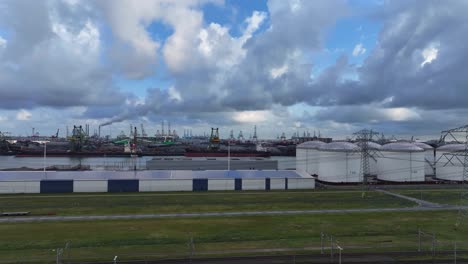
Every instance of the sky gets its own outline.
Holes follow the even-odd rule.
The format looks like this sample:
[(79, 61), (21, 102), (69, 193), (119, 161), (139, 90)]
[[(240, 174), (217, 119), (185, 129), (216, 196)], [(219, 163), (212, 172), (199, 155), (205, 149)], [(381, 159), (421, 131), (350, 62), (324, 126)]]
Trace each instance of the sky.
[(128, 132), (130, 124), (137, 125), (144, 124), (146, 132), (154, 134), (164, 120), (180, 133), (190, 128), (194, 134), (209, 133), (211, 127), (219, 127), (221, 136), (226, 138), (233, 129), (236, 136), (242, 129), (244, 136), (251, 136), (255, 125), (260, 138), (275, 138), (284, 132), (289, 138), (294, 132), (320, 132), (324, 136), (344, 138), (363, 128), (401, 137), (438, 138), (441, 130), (468, 124), (468, 76), (466, 72), (468, 49), (464, 40), (468, 33), (467, 0), (313, 0), (137, 0), (36, 0), (0, 0), (0, 131), (24, 136), (32, 134), (32, 127), (42, 135), (53, 135), (59, 128), (63, 137), (66, 126), (90, 124), (92, 132), (103, 125), (101, 134), (117, 135), (121, 131)]

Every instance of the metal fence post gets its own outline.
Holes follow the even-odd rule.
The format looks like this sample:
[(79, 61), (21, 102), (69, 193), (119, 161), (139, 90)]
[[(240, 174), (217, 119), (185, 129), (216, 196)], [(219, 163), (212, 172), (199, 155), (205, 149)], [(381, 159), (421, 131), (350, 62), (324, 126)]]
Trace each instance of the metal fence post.
[(418, 252), (421, 252), (421, 231), (419, 227), (418, 230)]
[(324, 254), (324, 244), (323, 237), (324, 239), (324, 234), (322, 231), (320, 235), (321, 243), (321, 254)]

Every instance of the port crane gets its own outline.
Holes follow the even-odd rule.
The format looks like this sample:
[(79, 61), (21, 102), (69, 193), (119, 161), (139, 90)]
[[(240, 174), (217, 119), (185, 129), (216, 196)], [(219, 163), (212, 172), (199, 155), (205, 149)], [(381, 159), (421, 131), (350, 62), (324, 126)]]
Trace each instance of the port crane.
[(219, 129), (217, 128), (211, 128), (211, 133), (209, 143), (210, 143), (209, 146), (210, 149), (219, 149), (220, 140), (219, 135)]

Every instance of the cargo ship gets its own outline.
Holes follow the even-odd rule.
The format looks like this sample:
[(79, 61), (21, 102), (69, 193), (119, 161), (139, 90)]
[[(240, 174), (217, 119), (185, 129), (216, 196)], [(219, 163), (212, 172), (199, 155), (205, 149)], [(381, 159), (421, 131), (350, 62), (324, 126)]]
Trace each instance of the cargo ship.
[[(89, 151), (76, 152), (70, 151), (47, 151), (46, 154), (47, 157), (128, 157), (133, 153), (121, 152), (111, 152)], [(15, 157), (43, 157), (45, 152), (41, 151), (20, 151), (15, 154)], [(136, 153), (135, 155), (141, 156), (141, 153)]]
[(198, 150), (198, 151), (194, 150), (186, 149), (186, 151), (184, 154), (185, 157), (229, 157), (227, 156), (234, 157), (269, 157), (271, 156), (269, 152), (257, 151), (245, 151), (241, 152), (237, 151), (228, 153), (228, 151), (222, 150), (210, 150), (202, 151)]

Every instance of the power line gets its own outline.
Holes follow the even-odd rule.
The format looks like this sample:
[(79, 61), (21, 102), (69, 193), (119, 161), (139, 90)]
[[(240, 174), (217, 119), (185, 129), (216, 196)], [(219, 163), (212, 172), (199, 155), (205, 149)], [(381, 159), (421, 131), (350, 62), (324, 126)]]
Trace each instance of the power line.
[[(462, 152), (454, 153), (446, 153), (445, 156), (450, 155), (457, 158), (462, 163), (463, 167), (462, 179), (462, 190), (460, 194), (460, 204), (464, 204), (465, 200), (468, 196), (468, 189), (466, 183), (468, 179), (468, 125), (467, 125), (447, 130), (441, 132), (441, 137), (440, 142), (445, 142), (445, 138), (449, 136), (454, 139), (456, 143), (464, 144), (464, 149)], [(460, 208), (458, 214), (456, 226), (458, 226), (463, 222), (463, 218), (465, 218), (468, 213), (466, 209)], [(459, 159), (460, 156), (464, 159)], [(460, 142), (460, 138), (462, 139)]]

